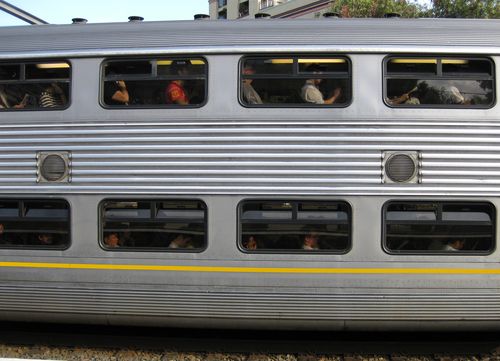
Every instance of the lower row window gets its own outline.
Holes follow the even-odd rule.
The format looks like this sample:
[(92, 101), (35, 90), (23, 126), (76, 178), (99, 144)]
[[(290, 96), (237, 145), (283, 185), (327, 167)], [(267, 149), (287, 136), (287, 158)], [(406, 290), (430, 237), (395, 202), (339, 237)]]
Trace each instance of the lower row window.
[(313, 201), (309, 202), (297, 201), (246, 201), (240, 205), (241, 234), (240, 245), (245, 251), (308, 252), (327, 252), (346, 253), (350, 248), (350, 231), (351, 213), (349, 205), (343, 202), (323, 202)]
[(109, 200), (101, 204), (102, 228), (102, 246), (107, 249), (118, 250), (122, 249), (137, 250), (170, 250), (199, 251), (206, 248), (206, 206), (202, 201), (179, 200), (157, 201)]
[[(383, 248), (391, 254), (444, 254), (491, 253), (495, 247), (495, 233), (496, 212), (493, 204), (485, 202), (393, 201), (385, 204), (383, 208)], [(252, 201), (243, 201), (239, 206), (239, 246), (247, 252), (266, 252), (347, 253), (351, 247), (351, 209), (348, 203), (337, 201)], [(207, 245), (207, 208), (204, 202), (196, 200), (108, 200), (101, 203), (100, 209), (101, 225), (101, 245), (108, 250), (202, 251)], [(0, 199), (0, 248), (57, 249), (67, 249), (70, 243), (70, 210), (68, 202), (62, 200), (42, 199)]]
[(384, 208), (384, 243), (386, 250), (392, 253), (424, 253), (473, 252), (488, 253), (494, 250), (495, 242), (495, 207), (489, 203), (424, 202), (389, 202)]
[(60, 200), (29, 200), (0, 200), (0, 248), (19, 248), (64, 249), (68, 248), (70, 243), (70, 218), (69, 205), (66, 201)]

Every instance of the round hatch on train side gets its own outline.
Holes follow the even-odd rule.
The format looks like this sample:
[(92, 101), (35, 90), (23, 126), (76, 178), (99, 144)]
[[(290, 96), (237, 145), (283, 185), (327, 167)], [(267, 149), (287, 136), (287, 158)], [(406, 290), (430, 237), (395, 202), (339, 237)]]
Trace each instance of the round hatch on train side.
[(395, 151), (391, 152), (385, 152), (383, 159), (383, 183), (418, 183), (418, 178), (419, 163), (418, 160), (418, 152), (400, 152)]
[(70, 182), (70, 152), (39, 152), (37, 155), (37, 182)]

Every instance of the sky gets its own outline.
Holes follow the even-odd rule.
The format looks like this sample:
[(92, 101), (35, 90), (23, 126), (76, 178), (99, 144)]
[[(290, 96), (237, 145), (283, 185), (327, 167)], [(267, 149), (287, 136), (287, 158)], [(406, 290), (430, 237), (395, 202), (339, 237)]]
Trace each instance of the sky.
[[(209, 14), (209, 0), (93, 0), (3, 0), (6, 2), (52, 24), (70, 24), (73, 17), (86, 18), (89, 23), (112, 22), (128, 21), (128, 16), (142, 16), (145, 21), (174, 20), (192, 20), (194, 15), (200, 13)], [(29, 24), (1, 10), (0, 11), (0, 26), (28, 25)]]

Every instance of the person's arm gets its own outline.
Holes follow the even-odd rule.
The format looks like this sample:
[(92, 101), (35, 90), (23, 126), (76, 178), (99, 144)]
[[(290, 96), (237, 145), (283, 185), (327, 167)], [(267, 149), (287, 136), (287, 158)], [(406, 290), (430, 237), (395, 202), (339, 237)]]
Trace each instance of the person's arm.
[(388, 103), (392, 105), (398, 105), (403, 103), (407, 101), (410, 97), (409, 93), (405, 93), (400, 96), (392, 99), (388, 99)]
[(60, 98), (62, 104), (65, 105), (67, 104), (67, 98), (65, 93), (63, 89), (56, 83), (52, 83), (52, 87), (54, 88), (55, 95), (56, 93)]
[(112, 100), (122, 103), (126, 105), (128, 104), (129, 100), (129, 94), (124, 81), (122, 80), (121, 80), (116, 82), (117, 85), (119, 89), (115, 91), (115, 92), (112, 96)]
[(331, 97), (324, 100), (324, 104), (332, 104), (336, 102), (338, 98), (341, 94), (341, 88), (335, 88), (335, 89), (332, 96)]

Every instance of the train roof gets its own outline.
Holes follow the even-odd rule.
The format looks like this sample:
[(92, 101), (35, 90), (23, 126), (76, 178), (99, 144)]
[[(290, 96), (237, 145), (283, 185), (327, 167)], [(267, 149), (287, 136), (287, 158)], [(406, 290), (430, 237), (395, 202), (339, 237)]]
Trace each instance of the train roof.
[(500, 20), (458, 19), (392, 19), (325, 19), (305, 20), (301, 19), (221, 20), (216, 21), (204, 20), (157, 22), (138, 22), (91, 24), (40, 25), (0, 27), (0, 58), (5, 59), (43, 57), (76, 57), (151, 54), (197, 54), (269, 52), (328, 52), (379, 53), (432, 53), (500, 54)]

